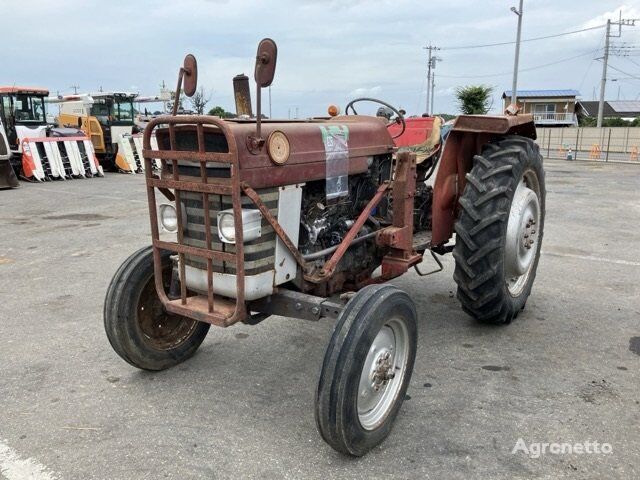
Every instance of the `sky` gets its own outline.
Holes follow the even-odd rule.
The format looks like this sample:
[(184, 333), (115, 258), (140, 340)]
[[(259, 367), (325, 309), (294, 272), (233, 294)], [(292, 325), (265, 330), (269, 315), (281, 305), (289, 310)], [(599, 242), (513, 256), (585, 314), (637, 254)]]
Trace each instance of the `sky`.
[[(517, 16), (509, 10), (518, 0), (451, 0), (434, 2), (425, 0), (261, 0), (124, 0), (0, 0), (2, 40), (0, 54), (0, 84), (41, 86), (62, 94), (73, 93), (72, 85), (79, 85), (79, 93), (102, 89), (135, 91), (143, 95), (157, 95), (163, 81), (174, 90), (178, 71), (185, 54), (192, 53), (198, 59), (199, 83), (212, 97), (207, 109), (218, 104), (233, 112), (232, 76), (243, 72), (251, 77), (259, 39), (270, 36), (278, 45), (278, 61), (272, 89), (272, 116), (282, 118), (324, 115), (329, 104), (343, 105), (356, 96), (373, 96), (405, 110), (410, 115), (425, 112), (427, 51), (422, 47), (431, 43), (441, 48), (436, 68), (435, 112), (458, 114), (454, 91), (459, 86), (483, 84), (493, 86), (492, 112), (501, 111), (501, 93), (511, 87), (515, 45), (511, 44), (487, 48), (457, 49), (453, 47), (515, 41)], [(612, 39), (616, 55), (611, 57), (607, 99), (640, 100), (640, 0), (524, 0), (522, 38), (526, 39), (603, 25), (608, 17), (617, 21), (620, 9), (624, 18), (638, 18), (637, 27), (624, 27), (621, 38)], [(592, 100), (601, 80), (604, 27), (580, 33), (521, 44), (518, 89), (577, 89), (584, 100)], [(262, 110), (269, 114), (267, 101)]]

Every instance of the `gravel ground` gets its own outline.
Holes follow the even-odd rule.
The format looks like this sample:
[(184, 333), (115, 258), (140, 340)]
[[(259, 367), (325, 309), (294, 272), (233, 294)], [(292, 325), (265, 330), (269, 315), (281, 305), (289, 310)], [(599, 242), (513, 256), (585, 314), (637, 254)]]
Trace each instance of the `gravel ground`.
[[(102, 329), (102, 301), (112, 274), (127, 256), (150, 241), (143, 177), (111, 174), (102, 179), (22, 185), (19, 189), (0, 192), (0, 478), (66, 479), (333, 478), (507, 478), (640, 478), (640, 201), (640, 171), (636, 165), (547, 161), (548, 198), (546, 230), (538, 276), (525, 312), (511, 325), (499, 328), (478, 325), (460, 310), (455, 294), (452, 257), (445, 257), (445, 272), (423, 279), (411, 273), (393, 282), (415, 298), (419, 315), (418, 355), (408, 395), (393, 431), (385, 443), (361, 459), (346, 458), (332, 451), (317, 434), (313, 416), (313, 395), (323, 355), (333, 327), (332, 321), (311, 322), (274, 317), (255, 327), (212, 328), (196, 357), (174, 369), (154, 374), (133, 369), (113, 352)], [(610, 443), (609, 454), (536, 454), (511, 453), (520, 438), (525, 443)]]

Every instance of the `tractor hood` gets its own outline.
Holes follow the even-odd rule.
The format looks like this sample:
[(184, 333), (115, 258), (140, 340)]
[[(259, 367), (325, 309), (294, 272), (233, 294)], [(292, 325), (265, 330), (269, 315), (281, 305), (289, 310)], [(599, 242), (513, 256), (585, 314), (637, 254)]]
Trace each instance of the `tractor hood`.
[[(391, 154), (396, 146), (383, 121), (378, 117), (351, 115), (330, 118), (286, 121), (276, 120), (263, 120), (262, 125), (263, 147), (253, 151), (249, 145), (251, 137), (256, 134), (256, 120), (224, 120), (226, 136), (220, 128), (205, 127), (205, 138), (206, 150), (212, 152), (229, 152), (229, 136), (233, 136), (241, 172), (241, 179), (256, 188), (286, 185), (327, 178), (329, 169), (336, 168), (352, 174), (367, 172), (369, 159), (373, 156)], [(176, 126), (176, 146), (178, 150), (197, 150), (196, 129), (185, 120), (185, 125)], [(286, 144), (288, 155), (284, 161), (278, 161), (270, 151), (273, 147), (271, 140), (275, 135)], [(169, 129), (159, 128), (156, 133), (160, 150), (170, 150)]]

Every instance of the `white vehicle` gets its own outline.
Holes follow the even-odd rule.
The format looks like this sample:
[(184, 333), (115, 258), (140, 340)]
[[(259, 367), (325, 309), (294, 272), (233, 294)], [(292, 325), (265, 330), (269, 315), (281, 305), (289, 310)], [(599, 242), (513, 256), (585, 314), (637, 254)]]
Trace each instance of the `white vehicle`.
[(47, 103), (56, 103), (59, 107), (58, 124), (62, 127), (80, 128), (91, 139), (96, 153), (102, 164), (107, 168), (112, 169), (116, 167), (122, 170), (129, 170), (126, 162), (118, 155), (120, 142), (123, 136), (137, 133), (134, 120), (135, 113), (133, 103), (138, 94), (129, 92), (98, 92), (86, 94), (70, 95), (57, 98), (48, 98)]
[(0, 117), (12, 157), (10, 161), (14, 169), (26, 178), (41, 181), (52, 179), (60, 179), (96, 176), (102, 174), (89, 139), (78, 128), (52, 128), (47, 122), (45, 98), (50, 94), (47, 89), (29, 87), (7, 86), (0, 86)]
[(0, 188), (18, 187), (18, 182), (10, 161), (12, 155), (2, 120), (0, 117)]

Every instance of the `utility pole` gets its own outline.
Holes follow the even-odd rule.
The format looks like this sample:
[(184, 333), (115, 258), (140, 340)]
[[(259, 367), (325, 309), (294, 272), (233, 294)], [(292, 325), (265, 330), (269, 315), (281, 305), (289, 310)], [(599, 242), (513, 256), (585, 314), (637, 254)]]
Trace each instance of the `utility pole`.
[(428, 63), (427, 78), (426, 101), (426, 111), (425, 113), (429, 114), (430, 112), (431, 99), (430, 97), (432, 93), (432, 70), (435, 66), (435, 59), (437, 59), (433, 53), (441, 48), (430, 45), (422, 48), (428, 50)]
[(511, 99), (511, 104), (517, 105), (517, 79), (518, 73), (519, 55), (521, 39), (521, 33), (523, 13), (523, 0), (519, 0), (519, 10), (512, 6), (510, 10), (518, 16), (517, 28), (517, 32), (515, 52), (514, 66), (512, 86)]
[[(601, 127), (603, 120), (604, 106), (606, 86), (608, 62), (610, 47), (610, 38), (617, 38), (621, 37), (622, 31), (622, 26), (635, 26), (635, 21), (638, 19), (622, 19), (620, 10), (619, 20), (617, 22), (613, 22), (609, 19), (607, 19), (604, 51), (602, 59), (603, 65), (600, 87), (600, 94), (597, 121), (597, 127)], [(618, 35), (611, 35), (611, 25), (618, 25)]]
[(607, 19), (606, 29), (604, 50), (603, 59), (603, 67), (600, 88), (600, 94), (598, 110), (597, 123), (597, 127), (602, 127), (604, 107), (606, 80), (610, 42), (610, 38), (611, 20)]
[(431, 83), (431, 103), (430, 107), (427, 112), (430, 116), (434, 114), (435, 91), (435, 69), (437, 61), (443, 60), (439, 57), (434, 55), (431, 60), (432, 64)]
[(435, 62), (434, 64), (434, 70), (432, 74), (431, 87), (431, 105), (429, 111), (429, 116), (432, 116), (434, 112), (434, 102), (435, 96), (434, 92), (435, 88)]

